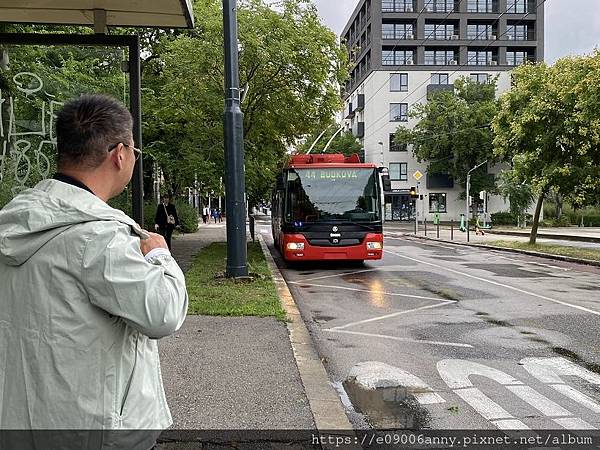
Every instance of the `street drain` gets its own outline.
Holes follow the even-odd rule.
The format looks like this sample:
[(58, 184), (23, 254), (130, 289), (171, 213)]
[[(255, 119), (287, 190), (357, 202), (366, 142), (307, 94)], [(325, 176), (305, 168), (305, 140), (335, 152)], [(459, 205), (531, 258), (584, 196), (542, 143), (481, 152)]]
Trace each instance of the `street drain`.
[(353, 367), (343, 386), (355, 410), (363, 415), (370, 425), (376, 430), (393, 429), (409, 429), (413, 430), (423, 428), (430, 422), (430, 413), (418, 402), (418, 396), (430, 396), (437, 395), (411, 375), (398, 369), (379, 362), (365, 362)]

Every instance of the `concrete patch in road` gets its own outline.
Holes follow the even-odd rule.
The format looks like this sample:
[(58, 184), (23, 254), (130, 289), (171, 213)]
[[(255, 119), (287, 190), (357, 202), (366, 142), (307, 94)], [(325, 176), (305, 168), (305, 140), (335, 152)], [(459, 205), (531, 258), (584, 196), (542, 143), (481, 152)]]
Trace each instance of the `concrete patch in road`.
[(355, 410), (363, 414), (374, 429), (419, 429), (425, 427), (430, 419), (429, 412), (422, 406), (446, 402), (443, 398), (419, 378), (405, 371), (381, 362), (371, 361), (357, 364), (351, 370), (343, 385)]

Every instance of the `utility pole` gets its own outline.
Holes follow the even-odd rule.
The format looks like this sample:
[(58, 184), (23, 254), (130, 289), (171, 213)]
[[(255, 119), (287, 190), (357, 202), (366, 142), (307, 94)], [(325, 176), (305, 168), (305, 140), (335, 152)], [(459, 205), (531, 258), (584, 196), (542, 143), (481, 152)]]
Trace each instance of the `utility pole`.
[(240, 107), (239, 70), (237, 28), (237, 0), (223, 0), (224, 45), (225, 57), (225, 99), (226, 103), (224, 115), (225, 143), (226, 204), (227, 218), (227, 256), (226, 275), (233, 278), (248, 277), (246, 223), (244, 158), (243, 139), (243, 114)]
[(469, 219), (470, 213), (470, 189), (471, 173), (488, 162), (487, 160), (477, 165), (468, 171), (466, 183), (466, 213), (465, 217), (466, 221), (466, 230), (467, 242), (470, 242), (470, 229), (469, 225), (470, 217)]

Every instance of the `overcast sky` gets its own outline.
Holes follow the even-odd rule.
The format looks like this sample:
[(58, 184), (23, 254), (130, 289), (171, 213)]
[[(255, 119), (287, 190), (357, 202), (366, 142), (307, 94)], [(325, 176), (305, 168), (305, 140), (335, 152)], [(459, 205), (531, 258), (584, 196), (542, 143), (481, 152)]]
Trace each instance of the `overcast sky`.
[[(546, 0), (545, 23), (545, 60), (552, 64), (556, 59), (566, 55), (588, 53), (600, 45), (600, 0)], [(339, 35), (359, 0), (315, 0), (324, 23)]]

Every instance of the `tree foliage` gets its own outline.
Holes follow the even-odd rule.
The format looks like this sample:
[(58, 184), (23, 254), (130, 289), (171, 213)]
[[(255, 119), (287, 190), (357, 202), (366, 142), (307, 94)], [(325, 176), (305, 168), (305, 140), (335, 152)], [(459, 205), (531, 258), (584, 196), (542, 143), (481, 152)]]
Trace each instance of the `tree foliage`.
[[(467, 78), (461, 78), (455, 82), (453, 91), (436, 92), (426, 104), (419, 103), (410, 112), (410, 117), (419, 119), (418, 124), (411, 130), (401, 125), (395, 133), (395, 142), (399, 144), (412, 144), (414, 154), (418, 162), (427, 162), (427, 172), (435, 174), (449, 174), (461, 187), (466, 187), (467, 171), (484, 161), (493, 162), (492, 134), (489, 126), (497, 110), (497, 102), (495, 97), (496, 85), (495, 78), (486, 84), (477, 83)], [(488, 176), (485, 166), (472, 174), (472, 189), (474, 193), (493, 190), (495, 185), (493, 177)]]
[(562, 58), (552, 68), (544, 64), (525, 65), (513, 70), (513, 90), (503, 95), (499, 112), (493, 123), (495, 135), (494, 143), (496, 155), (511, 162), (514, 180), (532, 185), (538, 197), (530, 243), (535, 243), (543, 200), (551, 191), (578, 206), (598, 202), (600, 190), (600, 117), (598, 113), (600, 102), (600, 53), (591, 56)]
[[(251, 202), (264, 197), (270, 189), (288, 147), (299, 138), (313, 130), (315, 125), (327, 122), (340, 105), (338, 86), (347, 74), (345, 56), (333, 33), (321, 24), (314, 4), (303, 0), (284, 0), (278, 12), (270, 8), (265, 0), (248, 0), (241, 5), (238, 12), (240, 50), (240, 79), (243, 90), (243, 101), (247, 190)], [(146, 146), (159, 163), (174, 189), (191, 184), (195, 172), (208, 188), (214, 189), (224, 170), (223, 124), (223, 36), (221, 2), (216, 0), (195, 2), (196, 29), (178, 36), (162, 38), (155, 57), (148, 61), (144, 73), (144, 111), (146, 119)]]

